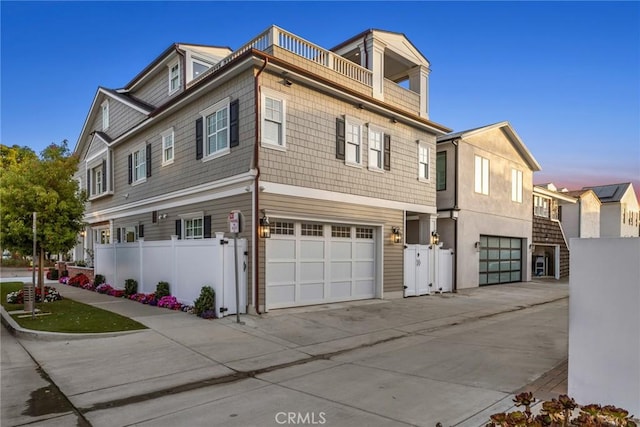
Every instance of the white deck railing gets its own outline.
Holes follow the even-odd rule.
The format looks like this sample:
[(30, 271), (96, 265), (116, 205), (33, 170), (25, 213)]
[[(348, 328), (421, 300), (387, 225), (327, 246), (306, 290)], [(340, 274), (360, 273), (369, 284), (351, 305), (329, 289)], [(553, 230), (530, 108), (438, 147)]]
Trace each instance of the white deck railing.
[(252, 40), (223, 59), (200, 76), (189, 83), (190, 86), (230, 62), (250, 49), (254, 49), (262, 51), (266, 51), (272, 46), (277, 46), (285, 50), (301, 57), (319, 64), (340, 74), (370, 87), (372, 86), (372, 72), (369, 70), (330, 51), (324, 49), (299, 37), (276, 26), (272, 26)]

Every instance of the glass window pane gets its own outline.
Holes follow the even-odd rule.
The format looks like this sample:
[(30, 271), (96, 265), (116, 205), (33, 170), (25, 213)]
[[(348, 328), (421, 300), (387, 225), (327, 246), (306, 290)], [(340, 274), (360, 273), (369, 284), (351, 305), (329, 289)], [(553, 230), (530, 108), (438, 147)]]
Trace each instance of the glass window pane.
[(521, 239), (511, 239), (511, 248), (521, 248)]
[(499, 273), (490, 273), (489, 275), (488, 273), (487, 282), (488, 284), (492, 284), (499, 283), (499, 277), (500, 279)]
[(503, 272), (505, 273), (500, 273), (500, 281), (501, 283), (508, 282), (511, 280), (511, 273), (509, 272)]
[(487, 260), (488, 258), (488, 251), (485, 249), (481, 249), (480, 252), (480, 260)]
[(500, 267), (500, 263), (498, 262), (489, 262), (488, 265), (488, 271), (495, 272), (495, 271), (499, 271)]
[(494, 260), (498, 260), (499, 258), (499, 250), (489, 250), (489, 259)]
[(479, 267), (479, 271), (482, 272), (486, 272), (487, 270), (487, 263), (485, 262), (480, 262)]
[(518, 272), (512, 272), (511, 275), (511, 281), (521, 281), (521, 274), (518, 270)]
[(480, 246), (483, 246), (481, 247), (486, 248), (489, 241), (489, 238), (486, 236), (480, 236)]
[(511, 261), (511, 265), (510, 269), (513, 270), (520, 270), (520, 265), (521, 265), (520, 261)]
[(501, 261), (500, 264), (500, 271), (510, 271), (511, 269), (511, 261)]
[(509, 259), (510, 259), (511, 251), (507, 249), (507, 250), (502, 249), (501, 251), (500, 249), (500, 259), (504, 260)]
[(492, 248), (499, 248), (500, 240), (499, 238), (495, 237), (489, 237), (488, 240), (488, 246)]
[(507, 238), (501, 238), (500, 241), (500, 247), (503, 248), (510, 248), (511, 243), (511, 239)]
[(487, 275), (485, 274), (480, 274), (479, 279), (479, 283), (480, 285), (484, 285), (487, 284)]

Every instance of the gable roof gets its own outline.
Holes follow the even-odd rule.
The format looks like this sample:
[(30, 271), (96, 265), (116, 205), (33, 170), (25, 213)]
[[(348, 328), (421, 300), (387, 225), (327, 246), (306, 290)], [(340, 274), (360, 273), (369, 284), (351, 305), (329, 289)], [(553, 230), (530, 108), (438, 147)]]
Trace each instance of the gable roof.
[(437, 143), (439, 144), (459, 139), (463, 139), (473, 135), (489, 131), (495, 129), (502, 129), (510, 140), (516, 150), (529, 166), (532, 171), (541, 171), (541, 166), (540, 165), (507, 120), (493, 124), (489, 125), (452, 133), (437, 137)]
[(633, 185), (629, 182), (625, 183), (613, 184), (608, 185), (587, 187), (583, 187), (583, 190), (587, 190), (589, 189), (593, 190), (599, 199), (603, 203), (613, 203), (620, 202), (627, 191)]
[(407, 37), (404, 33), (395, 32), (384, 30), (371, 28), (364, 31), (335, 46), (329, 50), (333, 52), (337, 51), (344, 47), (357, 41), (360, 41), (367, 36), (371, 35), (383, 41), (388, 46), (392, 48), (397, 53), (402, 54), (402, 56), (413, 59), (414, 62), (423, 64), (429, 67), (429, 61), (411, 41)]
[(577, 203), (577, 198), (571, 195), (566, 192), (559, 192), (551, 189), (547, 186), (539, 185), (533, 185), (533, 193), (541, 194), (549, 197), (571, 203)]
[(597, 195), (593, 190), (589, 189), (583, 189), (581, 190), (575, 190), (569, 191), (565, 194), (571, 195), (570, 196), (582, 199), (583, 197), (587, 197), (585, 196), (590, 193), (593, 194), (594, 199), (600, 204), (601, 204), (601, 202)]

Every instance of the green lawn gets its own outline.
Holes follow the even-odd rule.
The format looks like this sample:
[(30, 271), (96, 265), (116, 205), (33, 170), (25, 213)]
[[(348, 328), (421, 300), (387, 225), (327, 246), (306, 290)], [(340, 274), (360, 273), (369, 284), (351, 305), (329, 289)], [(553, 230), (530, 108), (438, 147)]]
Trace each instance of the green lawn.
[[(13, 319), (23, 328), (42, 331), (73, 333), (94, 333), (124, 331), (145, 329), (145, 326), (127, 317), (68, 299), (47, 303), (39, 303), (35, 306), (42, 311), (51, 314), (43, 316), (38, 316), (34, 319), (30, 316), (22, 318), (12, 315)], [(23, 310), (24, 304), (6, 304), (6, 294), (22, 289), (23, 282), (0, 283), (1, 304), (6, 311)]]

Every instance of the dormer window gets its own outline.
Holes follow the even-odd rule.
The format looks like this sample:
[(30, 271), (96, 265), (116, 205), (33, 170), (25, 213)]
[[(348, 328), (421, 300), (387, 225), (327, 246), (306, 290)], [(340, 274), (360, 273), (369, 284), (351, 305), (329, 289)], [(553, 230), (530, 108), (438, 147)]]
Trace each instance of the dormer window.
[(169, 94), (176, 92), (180, 87), (181, 83), (180, 68), (180, 62), (175, 62), (169, 66)]
[(101, 104), (102, 110), (102, 130), (104, 131), (108, 129), (109, 125), (109, 101), (107, 100)]
[(195, 59), (193, 59), (192, 62), (192, 79), (195, 79), (208, 70), (211, 66), (211, 65), (206, 62)]

